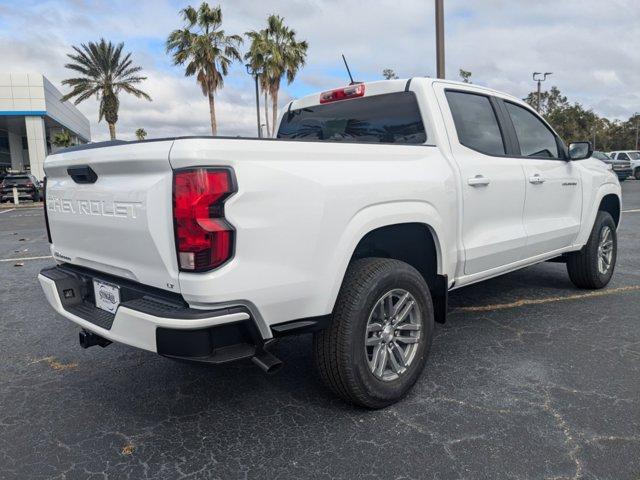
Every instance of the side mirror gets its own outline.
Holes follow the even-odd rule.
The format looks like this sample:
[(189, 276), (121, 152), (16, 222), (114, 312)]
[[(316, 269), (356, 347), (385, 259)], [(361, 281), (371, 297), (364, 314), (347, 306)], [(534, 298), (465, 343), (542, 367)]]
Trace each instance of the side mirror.
[(593, 150), (592, 144), (588, 140), (583, 142), (574, 142), (569, 145), (568, 152), (570, 160), (582, 160), (591, 157)]

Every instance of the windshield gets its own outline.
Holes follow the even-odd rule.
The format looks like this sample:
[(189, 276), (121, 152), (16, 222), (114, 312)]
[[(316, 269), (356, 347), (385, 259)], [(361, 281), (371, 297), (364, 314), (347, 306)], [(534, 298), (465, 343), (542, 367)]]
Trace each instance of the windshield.
[(598, 151), (594, 151), (592, 155), (592, 157), (600, 160), (609, 160), (610, 158), (609, 156), (602, 152)]
[(278, 133), (276, 138), (315, 141), (373, 143), (424, 144), (427, 138), (424, 126), (415, 95), (411, 92), (393, 93), (340, 101), (293, 110), (284, 114)]

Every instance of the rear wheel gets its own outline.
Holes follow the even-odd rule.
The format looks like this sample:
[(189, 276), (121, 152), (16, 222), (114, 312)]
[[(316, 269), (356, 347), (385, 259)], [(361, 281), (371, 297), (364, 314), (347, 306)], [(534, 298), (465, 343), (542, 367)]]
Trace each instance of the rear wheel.
[(396, 260), (375, 258), (369, 258), (355, 261), (350, 265), (337, 300), (331, 324), (324, 330), (314, 335), (314, 349), (315, 359), (321, 378), (334, 392), (348, 402), (370, 408), (381, 408), (396, 402), (407, 393), (419, 377), (424, 367), (433, 337), (434, 319), (431, 297), (426, 283), (420, 273), (408, 264)]
[(593, 289), (602, 288), (608, 284), (613, 274), (617, 257), (617, 236), (615, 223), (611, 215), (604, 211), (599, 211), (588, 241), (581, 251), (570, 254), (567, 261), (567, 269), (571, 280), (578, 288)]

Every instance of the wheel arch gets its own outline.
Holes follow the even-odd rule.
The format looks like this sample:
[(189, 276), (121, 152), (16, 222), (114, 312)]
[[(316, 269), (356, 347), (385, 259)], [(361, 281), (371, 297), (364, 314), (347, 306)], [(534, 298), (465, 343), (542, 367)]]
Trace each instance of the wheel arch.
[(575, 246), (582, 246), (586, 244), (595, 222), (598, 211), (602, 210), (611, 213), (617, 226), (619, 226), (621, 218), (622, 205), (621, 200), (621, 190), (619, 184), (609, 183), (604, 183), (595, 193), (589, 203), (592, 207), (583, 213), (583, 221), (581, 229), (575, 242)]
[(443, 223), (438, 213), (431, 205), (424, 202), (399, 202), (392, 204), (384, 204), (370, 207), (360, 212), (353, 220), (346, 233), (349, 237), (349, 247), (345, 249), (336, 279), (330, 301), (330, 309), (333, 310), (339, 290), (343, 282), (348, 266), (354, 259), (372, 257), (392, 258), (408, 263), (421, 273), (430, 289), (437, 321), (443, 322), (446, 316), (446, 310), (448, 286), (448, 279), (445, 269), (445, 261), (446, 257), (445, 244), (442, 237)]
[(605, 211), (611, 214), (617, 227), (618, 227), (620, 219), (621, 211), (621, 205), (620, 198), (614, 194), (611, 193), (604, 195), (600, 202), (598, 209), (600, 211)]

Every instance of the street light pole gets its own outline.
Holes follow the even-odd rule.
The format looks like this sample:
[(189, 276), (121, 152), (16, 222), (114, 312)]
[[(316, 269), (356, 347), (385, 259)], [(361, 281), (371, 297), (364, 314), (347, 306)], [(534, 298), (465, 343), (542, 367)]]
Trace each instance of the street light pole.
[(444, 13), (443, 0), (435, 0), (435, 11), (436, 33), (437, 78), (441, 79), (445, 79), (445, 58), (444, 35)]
[[(546, 80), (547, 76), (552, 74), (552, 72), (546, 72), (543, 74), (539, 72), (534, 72), (533, 75), (533, 80), (537, 82), (537, 111), (540, 112), (541, 102), (541, 82)], [(540, 75), (543, 75), (541, 79)]]
[(639, 148), (639, 127), (640, 113), (636, 112), (634, 115), (636, 120), (636, 130), (635, 147), (636, 152)]
[(245, 66), (248, 74), (254, 77), (255, 85), (256, 107), (257, 123), (258, 137), (262, 139), (262, 133), (260, 115), (259, 93), (258, 84), (258, 80), (259, 72), (252, 68), (250, 64), (246, 64)]

